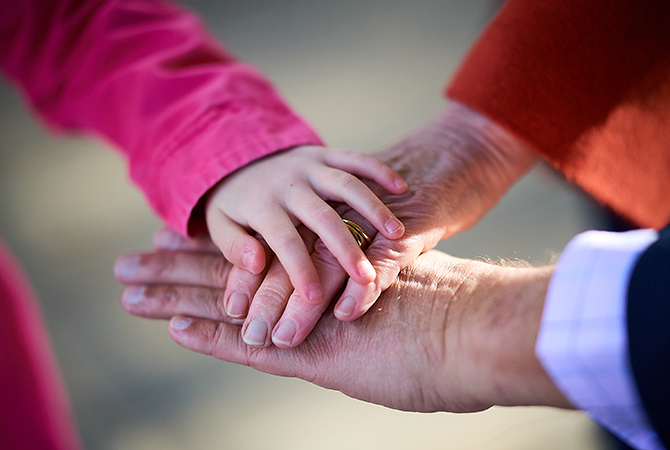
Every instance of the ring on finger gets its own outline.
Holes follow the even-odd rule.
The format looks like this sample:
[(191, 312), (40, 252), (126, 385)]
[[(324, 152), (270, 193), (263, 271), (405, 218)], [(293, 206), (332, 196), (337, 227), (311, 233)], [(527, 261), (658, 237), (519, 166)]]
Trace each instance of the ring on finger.
[(346, 219), (342, 219), (345, 224), (354, 237), (360, 249), (364, 251), (372, 244), (372, 240), (360, 226), (354, 222), (350, 220)]

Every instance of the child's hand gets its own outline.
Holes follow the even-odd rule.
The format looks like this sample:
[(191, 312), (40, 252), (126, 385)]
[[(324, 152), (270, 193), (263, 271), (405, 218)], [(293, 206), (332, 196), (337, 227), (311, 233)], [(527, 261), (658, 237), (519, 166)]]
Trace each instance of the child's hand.
[(258, 233), (280, 260), (298, 294), (311, 303), (323, 302), (323, 290), (309, 252), (296, 226), (301, 223), (318, 235), (352, 279), (359, 284), (367, 284), (375, 279), (375, 270), (338, 214), (328, 205), (327, 200), (346, 203), (361, 214), (386, 237), (392, 239), (400, 238), (404, 232), (403, 225), (372, 191), (355, 176), (372, 179), (391, 193), (402, 194), (408, 187), (396, 172), (373, 157), (364, 154), (332, 150), (323, 147), (305, 146), (273, 154), (252, 163), (227, 176), (212, 191), (206, 204), (206, 219), (211, 238), (229, 261), (255, 274), (261, 273), (265, 267), (265, 252), (261, 243), (248, 233)]

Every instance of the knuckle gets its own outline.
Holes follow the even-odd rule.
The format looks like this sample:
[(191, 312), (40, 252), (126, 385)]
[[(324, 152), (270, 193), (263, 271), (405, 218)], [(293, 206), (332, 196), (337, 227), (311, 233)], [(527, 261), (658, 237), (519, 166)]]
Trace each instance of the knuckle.
[(365, 155), (366, 159), (365, 157), (364, 163), (376, 171), (381, 171), (383, 172), (390, 171), (390, 168), (385, 164), (378, 159), (374, 157), (369, 155)]
[(223, 319), (229, 317), (225, 309), (224, 300), (224, 291), (220, 290), (207, 290), (207, 293), (202, 293), (203, 299), (202, 303), (209, 305), (210, 313), (214, 319)]
[(331, 207), (324, 203), (323, 203), (313, 208), (312, 213), (312, 217), (315, 223), (320, 224), (324, 224), (332, 222), (337, 222), (341, 220), (339, 216)]
[(359, 179), (353, 175), (347, 172), (339, 172), (336, 176), (336, 182), (341, 188), (346, 189), (356, 187), (360, 183), (361, 183)]
[(360, 182), (357, 177), (345, 171), (337, 169), (330, 169), (326, 171), (325, 169), (322, 177), (327, 184), (338, 189), (346, 189), (350, 188)]
[(210, 270), (208, 271), (211, 278), (211, 282), (214, 286), (218, 287), (223, 288), (227, 285), (228, 279), (230, 272), (231, 266), (225, 258), (221, 257), (212, 258)]
[(269, 350), (265, 348), (258, 348), (246, 346), (246, 358), (248, 366), (254, 369), (258, 370), (262, 370), (262, 363), (266, 354)]
[(154, 276), (163, 279), (169, 279), (174, 272), (177, 264), (175, 255), (161, 255), (161, 257), (156, 258), (152, 255), (140, 257), (140, 265), (145, 265)]
[(359, 163), (363, 163), (367, 162), (368, 159), (372, 157), (364, 153), (360, 152), (356, 152), (348, 150), (343, 150), (342, 152), (345, 156), (351, 160), (354, 160), (354, 162)]
[(279, 249), (290, 249), (300, 245), (303, 243), (302, 239), (298, 233), (294, 230), (289, 230), (278, 235), (275, 240), (276, 244)]
[(330, 250), (325, 245), (322, 240), (318, 240), (315, 244), (314, 251), (312, 254), (312, 259), (315, 265), (323, 272), (331, 274), (339, 274), (343, 276), (346, 273)]
[(288, 296), (292, 288), (277, 282), (267, 281), (257, 293), (253, 300), (253, 307), (266, 312), (271, 312), (273, 313), (278, 311), (283, 307)]
[(208, 355), (213, 356), (216, 354), (217, 350), (220, 346), (223, 347), (225, 346), (225, 329), (226, 325), (221, 322), (217, 322), (212, 330), (211, 330), (205, 334), (205, 349), (204, 353)]
[(146, 298), (151, 298), (158, 302), (161, 308), (169, 310), (174, 309), (179, 299), (179, 292), (175, 286), (157, 286), (153, 287), (149, 287), (145, 292)]

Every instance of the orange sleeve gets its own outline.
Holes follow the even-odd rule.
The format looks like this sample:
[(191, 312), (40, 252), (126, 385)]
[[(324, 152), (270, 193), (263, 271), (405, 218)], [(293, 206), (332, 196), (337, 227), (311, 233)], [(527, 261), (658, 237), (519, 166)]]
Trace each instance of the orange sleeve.
[(587, 2), (576, 0), (509, 0), (473, 46), (446, 90), (448, 97), (463, 103), (493, 120), (517, 136), (597, 199), (637, 225), (661, 228), (670, 221), (670, 202), (666, 199), (670, 188), (670, 25), (670, 3), (659, 0), (595, 0)]

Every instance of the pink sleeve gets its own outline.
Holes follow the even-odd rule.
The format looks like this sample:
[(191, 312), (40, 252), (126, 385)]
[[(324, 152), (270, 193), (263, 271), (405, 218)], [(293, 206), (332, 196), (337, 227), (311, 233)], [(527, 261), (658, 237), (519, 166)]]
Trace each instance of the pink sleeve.
[(56, 130), (77, 130), (95, 134), (109, 140), (127, 156), (132, 179), (141, 187), (154, 211), (172, 227), (184, 234), (202, 231), (204, 226), (198, 206), (203, 195), (225, 175), (264, 155), (297, 145), (320, 144), (320, 138), (286, 104), (270, 83), (252, 67), (237, 61), (211, 38), (194, 15), (168, 2), (156, 0), (15, 0), (3, 2), (0, 7), (0, 62), (7, 76), (19, 85), (37, 112)]

